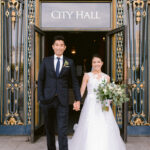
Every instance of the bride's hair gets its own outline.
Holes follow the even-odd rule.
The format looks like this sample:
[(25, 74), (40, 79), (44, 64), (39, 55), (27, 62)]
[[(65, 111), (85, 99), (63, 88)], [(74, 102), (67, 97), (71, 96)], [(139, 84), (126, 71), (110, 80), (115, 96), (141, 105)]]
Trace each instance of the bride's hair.
[(92, 61), (93, 59), (93, 58), (97, 57), (98, 58), (102, 61), (103, 61), (102, 57), (98, 54), (94, 54), (92, 57)]

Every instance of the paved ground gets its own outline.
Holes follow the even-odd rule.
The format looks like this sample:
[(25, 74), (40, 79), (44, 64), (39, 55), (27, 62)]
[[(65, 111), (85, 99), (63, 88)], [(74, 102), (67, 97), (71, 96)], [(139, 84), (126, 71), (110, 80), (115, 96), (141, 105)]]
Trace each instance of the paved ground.
[[(46, 137), (44, 136), (40, 138), (40, 139), (35, 142), (37, 143), (32, 143), (28, 142), (28, 137), (24, 136), (0, 136), (0, 150), (47, 150), (46, 145)], [(128, 137), (127, 150), (150, 150), (150, 137)], [(57, 142), (57, 146), (58, 148), (58, 144)], [(70, 136), (69, 139), (71, 138)]]

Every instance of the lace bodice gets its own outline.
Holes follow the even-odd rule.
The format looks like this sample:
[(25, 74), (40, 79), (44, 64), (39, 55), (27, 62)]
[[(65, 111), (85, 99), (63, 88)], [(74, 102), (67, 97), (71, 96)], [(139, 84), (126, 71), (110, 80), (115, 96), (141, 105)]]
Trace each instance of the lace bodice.
[(97, 89), (98, 85), (102, 83), (103, 80), (104, 82), (104, 79), (107, 83), (107, 75), (106, 74), (101, 72), (99, 75), (95, 74), (91, 73), (93, 72), (88, 72), (90, 73), (87, 73), (89, 77), (88, 83), (87, 84), (87, 88), (88, 94), (95, 94), (94, 89)]

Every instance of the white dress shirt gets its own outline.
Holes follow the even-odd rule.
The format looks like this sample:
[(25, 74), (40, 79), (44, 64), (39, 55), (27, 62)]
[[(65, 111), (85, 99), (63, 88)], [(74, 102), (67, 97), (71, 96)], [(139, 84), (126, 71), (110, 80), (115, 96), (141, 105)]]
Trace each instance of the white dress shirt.
[[(63, 65), (63, 56), (64, 55), (60, 56), (60, 63), (59, 74), (61, 70)], [(54, 67), (56, 72), (56, 67), (58, 59), (56, 58), (59, 56), (54, 55)]]

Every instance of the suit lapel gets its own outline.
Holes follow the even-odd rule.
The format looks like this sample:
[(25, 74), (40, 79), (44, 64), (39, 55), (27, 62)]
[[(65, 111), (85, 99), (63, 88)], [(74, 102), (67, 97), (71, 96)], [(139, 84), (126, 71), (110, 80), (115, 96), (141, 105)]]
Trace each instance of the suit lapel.
[(54, 66), (54, 56), (52, 56), (50, 60), (50, 64), (51, 70), (56, 76), (56, 74)]

